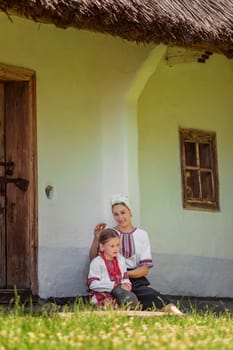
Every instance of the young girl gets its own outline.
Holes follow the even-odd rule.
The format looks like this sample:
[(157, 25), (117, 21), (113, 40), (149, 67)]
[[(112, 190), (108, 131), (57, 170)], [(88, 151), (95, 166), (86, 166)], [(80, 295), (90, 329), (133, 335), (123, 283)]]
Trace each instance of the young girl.
[[(124, 257), (128, 271), (128, 275), (132, 284), (132, 291), (137, 297), (142, 306), (142, 310), (146, 310), (155, 307), (161, 311), (166, 312), (171, 314), (182, 315), (182, 312), (165, 296), (161, 294), (155, 289), (150, 287), (150, 283), (146, 277), (151, 267), (153, 266), (149, 239), (147, 232), (139, 228), (134, 227), (132, 223), (132, 217), (131, 206), (127, 196), (118, 195), (113, 197), (112, 202), (112, 213), (117, 225), (113, 229), (118, 232), (120, 239), (120, 252)], [(98, 254), (98, 238), (102, 230), (106, 227), (106, 223), (101, 223), (96, 226), (94, 234), (94, 239), (90, 251), (90, 260)]]
[(98, 238), (98, 243), (100, 254), (91, 261), (90, 268), (88, 278), (88, 286), (92, 293), (92, 297), (91, 300), (94, 305), (99, 306), (104, 306), (107, 304), (112, 304), (115, 308), (117, 305), (116, 299), (111, 293), (116, 286), (120, 285), (123, 290), (127, 291), (131, 291), (132, 287), (128, 275), (125, 263), (125, 259), (119, 254), (120, 242), (120, 238), (118, 233), (113, 229), (104, 229), (100, 234)]

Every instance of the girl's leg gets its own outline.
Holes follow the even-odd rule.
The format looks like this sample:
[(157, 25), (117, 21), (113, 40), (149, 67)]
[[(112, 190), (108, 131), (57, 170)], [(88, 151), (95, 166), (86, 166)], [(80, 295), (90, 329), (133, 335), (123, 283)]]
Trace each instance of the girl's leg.
[(104, 308), (111, 306), (114, 308), (117, 308), (118, 306), (118, 305), (115, 298), (110, 294), (112, 293), (106, 292), (93, 292), (92, 298), (92, 302), (95, 306), (99, 307)]

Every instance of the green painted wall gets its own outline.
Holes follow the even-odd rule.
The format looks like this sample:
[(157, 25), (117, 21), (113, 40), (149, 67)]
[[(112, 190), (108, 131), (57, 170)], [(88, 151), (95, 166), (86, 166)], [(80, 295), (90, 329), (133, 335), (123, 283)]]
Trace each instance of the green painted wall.
[[(177, 64), (170, 67), (165, 60), (161, 61), (155, 73), (151, 76), (140, 97), (138, 103), (139, 173), (141, 208), (141, 224), (149, 231), (152, 244), (153, 252), (164, 254), (175, 254), (233, 259), (233, 220), (232, 209), (233, 187), (233, 62), (220, 55), (215, 54), (204, 64), (193, 63)], [(197, 211), (183, 210), (182, 205), (179, 145), (178, 130), (179, 126), (184, 127), (215, 131), (217, 135), (217, 141), (220, 188), (220, 201), (221, 211), (216, 213)]]

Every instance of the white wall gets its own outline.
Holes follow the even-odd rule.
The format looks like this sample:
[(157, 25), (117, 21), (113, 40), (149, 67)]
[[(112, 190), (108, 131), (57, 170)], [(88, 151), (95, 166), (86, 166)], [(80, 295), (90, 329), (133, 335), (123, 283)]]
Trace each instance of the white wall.
[[(150, 277), (153, 285), (164, 293), (232, 296), (232, 216), (231, 212), (232, 184), (232, 124), (232, 62), (215, 54), (206, 65), (187, 64), (168, 67), (163, 61), (165, 47), (158, 47), (152, 51), (150, 46), (138, 45), (108, 36), (70, 29), (66, 30), (58, 29), (51, 25), (42, 25), (13, 17), (13, 25), (4, 14), (0, 14), (0, 62), (35, 69), (37, 77), (38, 172), (39, 212), (39, 292), (41, 297), (82, 295), (86, 293), (86, 278), (88, 267), (88, 252), (92, 238), (94, 224), (103, 220), (112, 223), (109, 203), (112, 193), (128, 192), (133, 200), (135, 225), (139, 223), (140, 203), (141, 209), (142, 227), (149, 231), (155, 265)], [(182, 210), (180, 180), (179, 150), (177, 130), (179, 126), (216, 129), (219, 153), (220, 193), (221, 212), (216, 214), (186, 211)], [(48, 200), (45, 195), (45, 187), (49, 184), (54, 186), (54, 200)]]
[[(41, 25), (12, 16), (13, 23), (10, 22), (6, 15), (0, 13), (0, 62), (35, 69), (37, 76), (37, 111), (38, 145), (39, 239), (39, 293), (41, 297), (56, 296), (72, 296), (86, 293), (86, 276), (88, 268), (88, 252), (91, 242), (95, 224), (103, 220), (111, 221), (109, 206), (111, 194), (128, 191), (128, 168), (127, 155), (128, 151), (124, 101), (126, 92), (137, 70), (151, 49), (108, 36), (70, 29), (64, 30), (58, 29), (51, 25)], [(54, 199), (49, 201), (45, 195), (45, 187), (50, 184), (54, 187)]]

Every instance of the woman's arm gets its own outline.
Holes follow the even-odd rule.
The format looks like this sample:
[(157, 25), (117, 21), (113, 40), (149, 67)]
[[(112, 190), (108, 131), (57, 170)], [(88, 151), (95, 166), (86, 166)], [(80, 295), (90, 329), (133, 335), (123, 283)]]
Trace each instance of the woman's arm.
[(143, 277), (147, 275), (149, 271), (149, 267), (145, 265), (138, 267), (132, 270), (128, 270), (128, 276), (131, 278), (138, 278)]
[(104, 223), (100, 223), (98, 224), (97, 224), (94, 230), (94, 236), (93, 241), (91, 247), (89, 251), (89, 259), (92, 260), (98, 255), (98, 249), (99, 243), (98, 241), (100, 233), (106, 228), (106, 224)]
[(98, 254), (98, 246), (99, 246), (98, 242), (98, 238), (95, 236), (94, 235), (93, 241), (91, 247), (89, 251), (89, 258), (91, 262)]
[(149, 269), (153, 266), (152, 261), (151, 253), (150, 244), (149, 238), (147, 232), (141, 229), (140, 234), (140, 244), (137, 244), (137, 250), (136, 252), (138, 261), (139, 261), (138, 267), (135, 268), (135, 269), (127, 271), (130, 278), (139, 278), (148, 275), (149, 271)]

